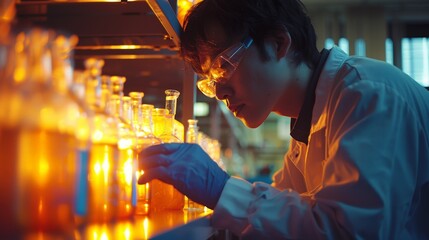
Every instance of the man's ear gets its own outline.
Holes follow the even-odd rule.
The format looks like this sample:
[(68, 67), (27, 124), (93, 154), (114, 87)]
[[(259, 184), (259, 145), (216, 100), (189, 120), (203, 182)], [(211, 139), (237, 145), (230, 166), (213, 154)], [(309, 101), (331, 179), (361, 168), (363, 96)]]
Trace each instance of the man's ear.
[(288, 31), (281, 31), (283, 32), (278, 32), (275, 39), (277, 44), (277, 50), (276, 48), (277, 58), (279, 59), (287, 55), (288, 54), (292, 43), (291, 38), (291, 37)]

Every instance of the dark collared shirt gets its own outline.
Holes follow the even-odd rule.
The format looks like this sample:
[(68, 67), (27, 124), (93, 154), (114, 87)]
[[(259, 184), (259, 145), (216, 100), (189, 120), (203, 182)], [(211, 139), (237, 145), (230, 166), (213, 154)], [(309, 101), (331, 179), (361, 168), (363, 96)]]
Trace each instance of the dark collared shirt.
[(321, 53), (320, 58), (312, 74), (306, 90), (306, 95), (298, 117), (299, 118), (291, 118), (291, 128), (290, 135), (296, 140), (308, 144), (308, 137), (310, 132), (312, 115), (314, 105), (315, 101), (315, 92), (319, 77), (326, 61), (330, 51), (324, 48)]

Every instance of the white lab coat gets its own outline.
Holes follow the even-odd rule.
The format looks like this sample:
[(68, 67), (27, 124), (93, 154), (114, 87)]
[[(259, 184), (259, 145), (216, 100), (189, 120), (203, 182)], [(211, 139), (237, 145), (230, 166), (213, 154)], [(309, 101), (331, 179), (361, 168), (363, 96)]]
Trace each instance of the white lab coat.
[(235, 177), (230, 178), (225, 186), (212, 217), (213, 227), (226, 228), (245, 239), (396, 239), (429, 239), (429, 92), (404, 73), (389, 64), (365, 58), (350, 57), (335, 46), (331, 51), (318, 81), (308, 146), (292, 139), (289, 149), (284, 159), (284, 167), (273, 176), (273, 185), (261, 183), (252, 184)]

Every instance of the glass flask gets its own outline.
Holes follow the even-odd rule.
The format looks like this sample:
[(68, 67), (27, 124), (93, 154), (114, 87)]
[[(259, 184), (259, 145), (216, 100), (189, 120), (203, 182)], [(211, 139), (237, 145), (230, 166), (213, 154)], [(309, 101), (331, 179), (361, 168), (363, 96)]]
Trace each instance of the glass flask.
[(92, 112), (88, 106), (84, 103), (83, 96), (76, 95), (72, 88), (75, 83), (73, 79), (74, 74), (72, 56), (71, 54), (78, 41), (78, 39), (76, 35), (57, 33), (53, 39), (52, 50), (52, 72), (53, 84), (58, 91), (70, 96), (79, 105), (80, 113), (80, 117), (75, 119), (77, 127), (76, 128), (77, 144), (76, 164), (77, 162), (76, 177), (76, 186), (75, 203), (76, 223), (80, 223), (82, 219), (80, 218), (85, 215), (87, 211), (87, 199), (88, 185), (87, 180), (88, 164), (90, 144), (90, 138), (91, 126), (90, 121)]
[(131, 114), (130, 121), (131, 125), (137, 137), (137, 143), (135, 149), (137, 154), (141, 152), (143, 146), (140, 139), (144, 136), (144, 133), (142, 127), (142, 99), (145, 93), (141, 92), (131, 92), (129, 93), (130, 103)]
[(188, 119), (188, 128), (186, 134), (186, 143), (198, 143), (198, 131), (199, 133), (198, 120), (196, 119)]
[(173, 122), (173, 135), (179, 138), (180, 142), (184, 142), (185, 141), (184, 137), (184, 126), (181, 122), (176, 119), (175, 118), (177, 107), (177, 100), (180, 94), (180, 92), (176, 90), (172, 89), (166, 89), (165, 92), (166, 99), (165, 100), (165, 108), (168, 110)]
[[(132, 117), (133, 119), (132, 112), (132, 101), (130, 96), (122, 96), (123, 114), (122, 113), (123, 118), (130, 127), (133, 128), (132, 123)], [(134, 129), (133, 130), (134, 132)]]
[[(152, 113), (155, 105), (147, 104), (141, 104), (141, 120), (138, 121), (141, 125), (139, 133), (138, 131), (138, 136), (139, 148), (142, 150), (149, 146), (161, 143), (161, 140), (155, 136), (153, 132), (154, 130), (154, 126), (153, 122)], [(148, 183), (141, 185), (137, 185), (137, 202), (136, 215), (144, 215), (148, 214), (149, 210), (150, 202), (150, 192), (151, 188), (150, 183)], [(137, 168), (136, 174), (137, 180), (143, 173), (144, 175), (144, 170), (140, 168)]]
[[(151, 211), (170, 210), (176, 210), (183, 209), (184, 205), (184, 196), (177, 190), (173, 186), (156, 179), (155, 179), (150, 182), (150, 207), (149, 205)], [(180, 139), (173, 135), (173, 125), (172, 116), (167, 109), (163, 108), (154, 108), (153, 114), (154, 126), (154, 132), (155, 136), (159, 138), (163, 143), (168, 143), (181, 142)]]
[(52, 80), (52, 62), (51, 54), (52, 34), (43, 29), (35, 28), (17, 34), (14, 42), (12, 51), (14, 56), (8, 60), (6, 68), (10, 70), (3, 76), (7, 87), (1, 88), (0, 101), (0, 143), (1, 151), (0, 160), (2, 164), (0, 190), (2, 194), (0, 202), (3, 211), (0, 226), (0, 235), (4, 238), (10, 239), (48, 235), (70, 236), (73, 232), (74, 224), (75, 191), (76, 175), (76, 151), (78, 144), (76, 133), (77, 125), (75, 120), (81, 117), (81, 112), (77, 103), (68, 95), (54, 87)]
[[(135, 149), (137, 142), (136, 135), (129, 121), (129, 112), (130, 101), (129, 97), (124, 97), (123, 91), (123, 87), (126, 80), (125, 77), (119, 76), (111, 76), (113, 93), (111, 97), (110, 106), (114, 115), (118, 120), (118, 124), (119, 134), (118, 139), (119, 157), (116, 169), (119, 187), (118, 198), (118, 219), (125, 219), (133, 216), (135, 209), (136, 201), (133, 201), (133, 184), (135, 181), (135, 167), (137, 163), (137, 155)], [(126, 101), (127, 103), (127, 109), (123, 108)]]
[[(186, 133), (186, 143), (193, 143), (198, 144), (199, 129), (197, 123), (198, 125), (198, 120), (196, 119), (188, 119), (188, 127)], [(205, 207), (205, 206), (195, 202), (191, 200), (185, 196), (185, 206), (184, 208), (189, 211), (203, 211)]]
[(108, 105), (112, 89), (109, 77), (101, 76), (101, 72), (104, 62), (102, 59), (90, 58), (85, 60), (86, 74), (86, 78), (85, 95), (87, 104), (90, 106), (94, 114), (91, 120), (93, 127), (91, 134), (91, 139), (92, 143), (90, 151), (88, 167), (88, 209), (86, 221), (91, 222), (107, 222), (113, 220), (118, 214), (118, 198), (119, 186), (116, 171), (119, 156), (118, 141), (119, 130), (118, 129), (118, 119), (112, 115), (109, 111)]
[(87, 106), (85, 102), (85, 88), (86, 76), (85, 71), (79, 70), (74, 69), (73, 72), (72, 84), (70, 88), (71, 94), (72, 94), (81, 102), (86, 106)]
[[(145, 93), (141, 92), (130, 92), (129, 95), (130, 100), (131, 118), (131, 124), (133, 129), (136, 134), (137, 138), (137, 143), (135, 147), (136, 155), (136, 159), (138, 159), (138, 154), (146, 147), (155, 144), (156, 139), (152, 133), (152, 128), (153, 128), (151, 112), (154, 105), (145, 105), (150, 107), (149, 112), (150, 116), (146, 116), (148, 115), (147, 109), (143, 110), (142, 99)], [(149, 194), (147, 190), (149, 189), (148, 183), (141, 185), (137, 185), (137, 179), (145, 172), (142, 170), (140, 171), (136, 160), (134, 179), (133, 180), (133, 200), (135, 200), (136, 211), (135, 212), (136, 215), (145, 215), (148, 213), (149, 201)], [(144, 131), (148, 129), (144, 125), (146, 121), (144, 121), (143, 115), (144, 113), (147, 120), (149, 117), (149, 131)]]
[[(125, 96), (124, 99), (124, 106), (126, 113), (129, 108), (129, 117), (128, 122), (130, 123), (133, 130), (136, 135), (136, 141), (134, 146), (135, 158), (133, 167), (132, 184), (132, 204), (135, 209), (134, 213), (140, 215), (140, 210), (138, 205), (138, 192), (139, 186), (138, 188), (137, 180), (140, 175), (138, 169), (138, 155), (142, 149), (141, 137), (142, 137), (141, 131), (142, 133), (141, 127), (142, 115), (141, 104), (144, 93), (142, 92), (130, 92), (128, 97), (127, 97), (129, 104), (125, 104)], [(140, 187), (145, 187), (144, 185)]]

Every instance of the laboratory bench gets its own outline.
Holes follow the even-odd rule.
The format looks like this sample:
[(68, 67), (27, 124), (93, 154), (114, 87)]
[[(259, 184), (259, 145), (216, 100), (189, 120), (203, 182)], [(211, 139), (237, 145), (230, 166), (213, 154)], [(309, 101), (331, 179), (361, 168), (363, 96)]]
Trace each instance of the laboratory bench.
[(149, 214), (145, 216), (136, 216), (132, 219), (102, 224), (93, 224), (83, 225), (75, 231), (75, 235), (76, 239), (142, 239), (208, 239), (215, 233), (214, 229), (210, 227), (210, 220), (211, 212), (206, 211), (196, 212), (190, 212), (183, 210), (167, 210)]
[(197, 211), (195, 212), (183, 210), (166, 210), (142, 216), (136, 216), (131, 220), (119, 221), (114, 223), (82, 225), (75, 232), (75, 239), (95, 240), (96, 239), (121, 239), (138, 240), (143, 239), (164, 240), (169, 240), (173, 239), (177, 240), (184, 239), (188, 240), (219, 239), (232, 239), (229, 233), (224, 230), (218, 230), (211, 227), (210, 218), (212, 214), (212, 210), (204, 211)]

